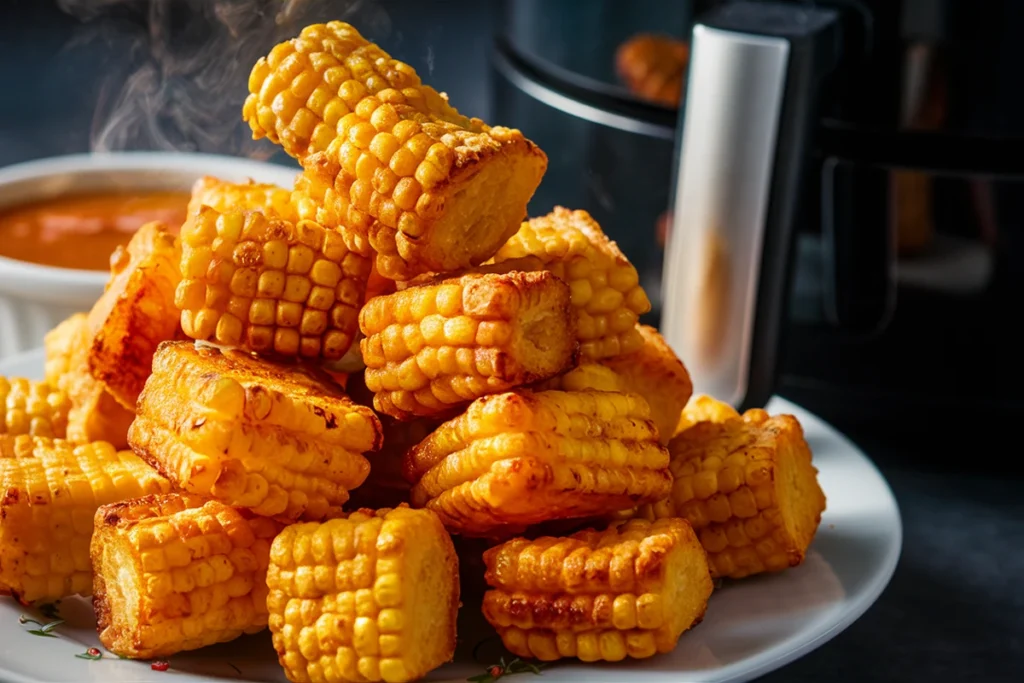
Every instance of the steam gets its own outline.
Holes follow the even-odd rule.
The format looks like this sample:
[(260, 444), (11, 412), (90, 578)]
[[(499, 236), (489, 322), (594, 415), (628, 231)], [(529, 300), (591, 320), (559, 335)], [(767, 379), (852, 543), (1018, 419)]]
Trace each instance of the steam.
[(102, 84), (96, 104), (90, 135), (91, 150), (98, 152), (141, 149), (231, 154), (266, 159), (278, 150), (266, 141), (252, 141), (249, 127), (241, 119), (241, 108), (247, 93), (248, 76), (253, 64), (276, 44), (297, 34), (304, 25), (338, 19), (353, 22), (374, 39), (385, 38), (392, 28), (387, 13), (373, 0), (155, 0), (142, 4), (129, 0), (56, 0), (60, 9), (84, 22), (72, 40), (73, 45), (96, 41), (127, 47), (117, 53), (117, 63)]

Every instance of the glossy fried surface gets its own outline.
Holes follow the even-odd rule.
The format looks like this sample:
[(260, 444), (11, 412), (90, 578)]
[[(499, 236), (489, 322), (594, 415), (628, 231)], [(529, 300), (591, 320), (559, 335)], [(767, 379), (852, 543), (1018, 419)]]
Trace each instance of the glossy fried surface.
[(274, 540), (267, 580), (270, 590), (267, 603), (274, 646), (288, 678), (296, 683), (340, 683), (350, 681), (384, 681), (398, 683), (417, 679), (453, 658), (456, 640), (456, 618), (459, 605), (459, 564), (451, 539), (433, 513), (404, 506), (395, 509), (359, 510), (346, 518), (289, 526)]
[(405, 476), (414, 483), (412, 503), (436, 511), (449, 530), (467, 535), (501, 535), (522, 530), (525, 526), (555, 519), (591, 516), (628, 508), (664, 497), (672, 486), (666, 450), (660, 445), (645, 401), (639, 396), (614, 392), (521, 391), (490, 396), (477, 400), (461, 415), (447, 422), (405, 455)]
[(104, 293), (93, 307), (88, 316), (89, 335), (88, 366), (91, 373), (125, 409), (133, 410), (139, 394), (150, 373), (153, 353), (160, 342), (175, 338), (178, 334), (178, 314), (174, 302), (174, 293), (180, 279), (178, 267), (181, 252), (177, 236), (161, 223), (149, 223), (139, 229), (125, 248), (116, 250), (111, 258), (111, 276)]
[(474, 399), (547, 378), (574, 365), (576, 353), (575, 327), (568, 286), (548, 272), (524, 273), (516, 272), (507, 274), (475, 274), (409, 287), (393, 294), (372, 299), (360, 313), (360, 327), (366, 337), (361, 341), (367, 386), (374, 392), (375, 409), (403, 420), (416, 416), (447, 417)]
[(174, 493), (156, 496), (146, 496), (98, 508), (90, 553), (95, 573), (93, 601), (100, 641), (107, 650), (121, 657), (136, 659), (156, 658), (231, 640), (245, 633), (255, 633), (267, 627), (266, 576), (271, 543), (282, 525), (198, 496)]
[(568, 537), (517, 538), (485, 551), (486, 581), (493, 588), (484, 595), (483, 614), (497, 630), (506, 648), (516, 655), (549, 661), (571, 656), (586, 661), (618, 661), (627, 657), (644, 658), (673, 650), (681, 633), (701, 621), (713, 588), (706, 555), (690, 526), (682, 519), (664, 519), (655, 522), (632, 520), (604, 531), (585, 530)]
[(249, 508), (258, 514), (287, 520), (320, 519), (335, 512), (348, 498), (348, 491), (364, 482), (370, 468), (362, 453), (381, 447), (380, 421), (369, 409), (354, 404), (328, 377), (306, 366), (274, 364), (239, 351), (222, 352), (209, 347), (199, 348), (185, 341), (162, 344), (154, 359), (154, 371), (139, 401), (138, 416), (128, 435), (133, 449), (187, 492), (208, 496), (226, 504)]

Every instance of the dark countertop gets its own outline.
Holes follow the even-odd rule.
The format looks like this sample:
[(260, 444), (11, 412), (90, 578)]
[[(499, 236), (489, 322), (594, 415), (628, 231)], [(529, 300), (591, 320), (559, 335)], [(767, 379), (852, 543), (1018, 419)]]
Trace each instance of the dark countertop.
[[(863, 448), (887, 477), (899, 502), (904, 524), (904, 550), (893, 580), (876, 605), (847, 630), (816, 651), (762, 679), (767, 682), (798, 681), (922, 681), (1011, 681), (1024, 679), (1024, 471), (1013, 445), (1007, 458), (1003, 437), (1013, 425), (962, 425), (934, 414), (927, 428), (909, 429), (904, 418), (884, 423), (854, 423), (807, 394), (786, 390), (782, 393), (829, 419)], [(48, 3), (8, 0), (0, 8), (0, 82), (4, 106), (0, 108), (0, 165), (61, 153), (88, 151), (97, 119), (97, 102), (110, 100), (133, 70), (124, 65), (146, 63), (138, 51), (137, 34), (128, 31), (83, 29)], [(489, 102), (487, 55), (493, 18), (488, 5), (461, 0), (432, 3), (383, 1), (356, 3), (358, 13), (397, 56), (413, 63), (467, 112), (487, 117)], [(200, 150), (238, 153), (243, 143), (234, 130), (217, 140), (200, 141)], [(244, 90), (219, 93), (216, 107), (233, 107), (243, 94)], [(170, 141), (181, 126), (172, 121), (157, 121)], [(239, 6), (239, 0), (218, 0), (221, 4)]]

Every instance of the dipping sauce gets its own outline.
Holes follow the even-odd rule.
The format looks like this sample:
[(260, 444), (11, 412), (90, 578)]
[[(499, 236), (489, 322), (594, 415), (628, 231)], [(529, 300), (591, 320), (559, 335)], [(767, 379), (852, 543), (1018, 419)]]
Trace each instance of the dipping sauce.
[(185, 221), (190, 192), (133, 192), (129, 193), (93, 193), (67, 196), (0, 210), (0, 256), (55, 267), (107, 271), (111, 254), (119, 245), (127, 244), (134, 232), (145, 223), (158, 220), (166, 223), (175, 233)]

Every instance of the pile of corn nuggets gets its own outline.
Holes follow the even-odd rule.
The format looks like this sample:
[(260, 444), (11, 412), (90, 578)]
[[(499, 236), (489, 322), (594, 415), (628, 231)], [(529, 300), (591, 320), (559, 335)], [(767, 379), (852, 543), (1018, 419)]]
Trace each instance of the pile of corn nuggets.
[[(205, 178), (197, 182), (184, 226), (145, 225), (112, 258), (110, 285), (90, 312), (69, 318), (47, 336), (45, 382), (0, 378), (0, 590), (28, 603), (92, 594), (101, 643), (123, 658), (162, 658), (269, 628), (282, 667), (291, 681), (410, 681), (453, 659), (458, 609), (480, 609), (514, 655), (545, 660), (617, 661), (668, 652), (703, 616), (716, 579), (781, 570), (801, 563), (826, 505), (801, 427), (794, 417), (752, 410), (742, 415), (709, 397), (694, 397), (686, 369), (655, 329), (638, 322), (651, 307), (633, 266), (586, 211), (562, 209), (525, 221), (528, 202), (546, 170), (547, 156), (519, 131), (464, 117), (415, 73), (341, 21), (308, 27), (254, 65), (243, 115), (255, 134), (277, 143), (303, 166), (294, 189)], [(482, 540), (487, 591), (481, 605), (460, 605), (459, 557), (450, 534)], [(566, 536), (543, 535), (554, 521)]]

